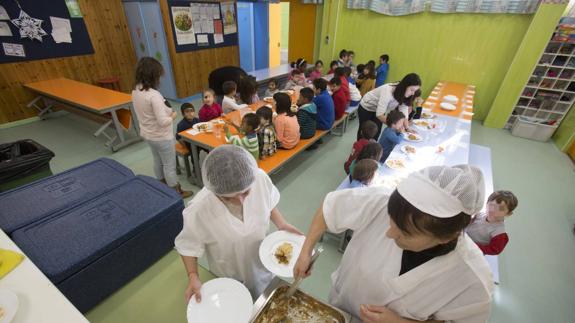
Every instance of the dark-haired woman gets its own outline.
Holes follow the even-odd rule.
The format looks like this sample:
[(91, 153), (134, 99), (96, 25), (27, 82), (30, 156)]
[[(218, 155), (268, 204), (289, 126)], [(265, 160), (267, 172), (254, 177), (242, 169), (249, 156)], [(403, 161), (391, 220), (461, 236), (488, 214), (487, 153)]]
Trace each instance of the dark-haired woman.
[(468, 165), (460, 165), (455, 167), (439, 166), (429, 167), (413, 173), (401, 182), (393, 193), (378, 187), (337, 191), (328, 194), (313, 220), (302, 250), (294, 269), (294, 277), (308, 277), (312, 249), (326, 229), (335, 233), (351, 229), (355, 232), (344, 254), (339, 267), (332, 276), (332, 287), (329, 299), (331, 304), (351, 313), (354, 317), (353, 323), (360, 320), (367, 323), (433, 321), (486, 323), (489, 317), (493, 283), (489, 267), (481, 251), (463, 231), (471, 220), (471, 216), (482, 209), (484, 197), (484, 186), (483, 177), (479, 169)]
[(157, 89), (159, 85), (160, 78), (163, 74), (164, 70), (160, 62), (151, 57), (142, 57), (138, 63), (136, 70), (135, 87), (132, 93), (132, 100), (139, 124), (141, 137), (145, 139), (151, 149), (154, 160), (154, 171), (156, 178), (174, 189), (184, 198), (191, 196), (192, 192), (182, 190), (176, 174), (175, 139), (173, 131), (173, 121), (176, 117), (177, 113), (167, 106), (164, 98)]
[[(358, 117), (360, 124), (368, 120), (374, 121), (378, 126), (378, 137), (381, 130), (382, 124), (385, 123), (387, 113), (397, 108), (406, 115), (405, 128), (409, 128), (408, 118), (409, 114), (409, 107), (412, 107), (416, 91), (421, 88), (421, 79), (416, 73), (409, 73), (398, 83), (388, 83), (374, 89), (366, 93), (361, 100), (358, 110)], [(360, 138), (359, 130), (356, 137)]]

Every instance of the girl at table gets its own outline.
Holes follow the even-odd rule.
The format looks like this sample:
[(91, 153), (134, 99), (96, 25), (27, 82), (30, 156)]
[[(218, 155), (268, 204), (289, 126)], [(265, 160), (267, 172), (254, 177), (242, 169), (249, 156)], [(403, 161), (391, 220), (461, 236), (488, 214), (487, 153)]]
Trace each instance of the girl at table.
[(311, 82), (316, 79), (322, 77), (323, 69), (323, 61), (319, 60), (315, 62), (314, 69), (310, 74), (308, 78), (309, 81)]
[[(362, 98), (367, 93), (375, 88), (375, 78), (376, 78), (373, 66), (368, 64), (364, 66), (356, 81), (357, 85), (359, 88)], [(359, 72), (359, 67), (358, 70)]]
[(276, 153), (277, 149), (277, 138), (275, 130), (273, 124), (273, 112), (271, 108), (267, 106), (263, 106), (256, 111), (257, 116), (260, 118), (260, 124), (257, 132), (260, 151), (260, 159), (265, 159), (272, 156)]
[(302, 58), (298, 58), (295, 62), (291, 62), (290, 64), (290, 68), (299, 70), (300, 72), (304, 74), (304, 78), (305, 78), (305, 74), (307, 67), (307, 62), (306, 60)]
[(238, 86), (238, 92), (240, 100), (240, 103), (248, 104), (252, 104), (257, 102), (260, 100), (257, 94), (257, 83), (255, 77), (251, 76), (248, 76), (241, 81)]
[(208, 89), (203, 91), (203, 105), (199, 112), (199, 118), (201, 122), (206, 122), (216, 118), (220, 117), (223, 113), (221, 106), (215, 101), (215, 93), (212, 89)]
[(329, 75), (334, 73), (335, 70), (338, 66), (338, 61), (335, 60), (330, 62), (330, 68), (327, 74)]
[(276, 108), (277, 116), (274, 120), (274, 125), (280, 148), (285, 149), (290, 149), (296, 146), (300, 139), (300, 128), (295, 114), (291, 109), (291, 98), (285, 93), (280, 93), (274, 94), (274, 99), (276, 103)]
[(305, 75), (298, 69), (293, 69), (290, 74), (290, 78), (286, 83), (285, 87), (283, 88), (286, 90), (292, 90), (298, 87), (304, 87), (307, 85)]
[(265, 97), (273, 97), (273, 95), (279, 92), (279, 87), (278, 82), (277, 80), (272, 78), (268, 83), (268, 86), (265, 92)]
[(164, 72), (163, 68), (160, 62), (151, 57), (144, 57), (139, 60), (136, 70), (135, 81), (136, 85), (132, 93), (132, 100), (135, 112), (138, 120), (140, 131), (140, 135), (147, 143), (152, 153), (154, 161), (154, 171), (156, 178), (174, 189), (184, 198), (191, 196), (192, 192), (182, 190), (180, 183), (178, 181), (176, 170), (176, 157), (175, 146), (176, 142), (173, 130), (173, 121), (177, 117), (177, 113), (167, 106), (163, 96), (157, 89), (159, 87), (160, 79)]
[(399, 144), (403, 139), (403, 132), (405, 132), (404, 124), (405, 116), (403, 113), (397, 110), (392, 110), (388, 115), (386, 121), (387, 126), (384, 130), (379, 139), (379, 143), (383, 149), (383, 153), (380, 162), (384, 163), (391, 153), (397, 144)]

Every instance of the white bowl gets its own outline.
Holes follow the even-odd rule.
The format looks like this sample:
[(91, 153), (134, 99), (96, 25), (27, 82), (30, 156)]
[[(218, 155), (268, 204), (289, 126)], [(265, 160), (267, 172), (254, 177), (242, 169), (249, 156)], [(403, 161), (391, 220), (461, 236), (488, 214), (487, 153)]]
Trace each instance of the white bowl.
[(456, 110), (456, 106), (450, 103), (446, 102), (442, 102), (440, 105), (440, 108), (444, 110), (451, 111), (452, 111)]
[(445, 102), (453, 104), (457, 104), (459, 100), (459, 98), (453, 95), (446, 95), (448, 96), (444, 96), (442, 101)]

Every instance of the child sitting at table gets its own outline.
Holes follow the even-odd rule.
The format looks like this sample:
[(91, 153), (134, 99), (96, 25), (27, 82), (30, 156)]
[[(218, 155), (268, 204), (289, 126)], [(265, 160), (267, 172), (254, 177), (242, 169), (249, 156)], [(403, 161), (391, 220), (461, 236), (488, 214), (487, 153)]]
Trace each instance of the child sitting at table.
[(273, 116), (273, 112), (271, 108), (267, 106), (263, 106), (256, 111), (256, 115), (260, 118), (260, 125), (257, 131), (258, 140), (259, 144), (260, 158), (262, 160), (275, 154), (277, 150), (277, 138), (274, 127), (272, 123)]
[(311, 82), (316, 79), (322, 77), (323, 67), (323, 61), (319, 60), (315, 62), (315, 63), (313, 71), (311, 72), (308, 78), (309, 81)]
[(206, 122), (221, 116), (223, 112), (221, 107), (215, 100), (215, 92), (211, 89), (207, 89), (203, 91), (203, 105), (199, 112), (199, 120), (202, 122)]
[[(318, 130), (330, 130), (333, 126), (335, 115), (334, 103), (330, 95), (327, 90), (328, 83), (324, 78), (320, 78), (313, 81), (315, 97), (313, 101), (317, 108), (317, 126), (316, 126)], [(320, 139), (318, 142), (322, 141)]]
[(346, 174), (350, 174), (350, 166), (353, 161), (357, 158), (359, 154), (365, 146), (371, 142), (376, 142), (376, 136), (378, 131), (378, 127), (376, 123), (370, 120), (368, 120), (363, 122), (360, 126), (360, 139), (355, 142), (352, 147), (352, 150), (347, 160), (344, 165), (344, 169)]
[[(353, 161), (350, 166), (350, 175), (353, 174), (355, 166), (359, 161), (366, 159), (371, 159), (376, 161), (380, 160), (383, 153), (383, 150), (380, 144), (376, 142), (370, 142), (361, 150), (356, 160)], [(352, 180), (351, 175), (350, 176), (350, 183)]]
[(276, 103), (276, 110), (277, 116), (273, 121), (280, 148), (285, 149), (290, 149), (296, 146), (300, 139), (300, 129), (297, 118), (291, 107), (291, 98), (285, 93), (280, 92), (274, 95), (274, 99)]
[(195, 117), (195, 110), (194, 106), (190, 103), (183, 103), (180, 108), (183, 119), (177, 124), (176, 140), (181, 144), (185, 146), (190, 150), (190, 144), (184, 141), (179, 134), (181, 132), (192, 128), (195, 124), (201, 121)]
[(405, 115), (397, 109), (392, 111), (387, 115), (386, 120), (387, 128), (383, 131), (380, 137), (378, 143), (382, 146), (383, 150), (383, 154), (380, 162), (385, 162), (388, 157), (391, 153), (395, 146), (401, 142), (403, 138), (402, 133), (406, 131), (404, 127)]
[(223, 83), (222, 88), (224, 95), (222, 103), (223, 114), (227, 114), (233, 111), (243, 109), (249, 106), (246, 104), (238, 104), (235, 99), (237, 88), (237, 84), (233, 81), (227, 81)]
[(307, 139), (311, 138), (315, 135), (316, 129), (316, 124), (317, 108), (313, 101), (314, 97), (314, 93), (312, 89), (305, 87), (300, 90), (299, 98), (297, 103), (299, 107), (298, 109), (297, 116), (298, 123), (300, 127), (300, 139)]
[(349, 67), (344, 67), (344, 72), (346, 77), (348, 81), (349, 92), (350, 94), (350, 99), (349, 106), (358, 106), (362, 97), (360, 92), (356, 85), (356, 82), (352, 76), (351, 77), (352, 69)]
[(369, 64), (368, 64), (366, 65), (365, 65), (358, 77), (356, 82), (359, 87), (360, 92), (361, 96), (363, 96), (367, 93), (375, 88), (375, 81), (376, 77), (374, 69), (374, 67)]
[(330, 89), (332, 93), (332, 98), (334, 105), (335, 116), (335, 120), (342, 118), (345, 113), (348, 103), (345, 96), (344, 89), (342, 88), (341, 79), (334, 76), (329, 82)]
[(278, 81), (275, 79), (271, 79), (268, 84), (268, 86), (265, 92), (265, 96), (267, 97), (271, 97), (279, 91)]
[(304, 73), (303, 73), (298, 69), (293, 69), (291, 72), (291, 77), (286, 84), (284, 88), (286, 90), (292, 90), (296, 88), (297, 87), (305, 87), (306, 85), (306, 79)]
[(240, 127), (238, 127), (232, 123), (232, 124), (238, 131), (238, 133), (243, 134), (243, 136), (237, 135), (232, 135), (228, 126), (224, 124), (224, 128), (226, 135), (226, 142), (230, 143), (234, 145), (239, 146), (244, 148), (251, 153), (256, 160), (260, 159), (259, 158), (259, 145), (256, 130), (259, 126), (260, 122), (260, 118), (254, 113), (248, 113), (243, 117), (242, 122)]
[(376, 176), (379, 169), (379, 164), (376, 160), (370, 159), (364, 159), (357, 162), (351, 175), (351, 182), (348, 188), (352, 188), (365, 187), (370, 186), (373, 180)]
[(334, 60), (335, 61), (331, 61), (330, 66), (330, 68), (327, 74), (330, 75), (328, 74), (333, 74), (336, 68), (339, 66), (338, 61)]
[(334, 74), (332, 81), (335, 78), (339, 78), (341, 81), (341, 86), (343, 90), (343, 92), (345, 96), (346, 104), (349, 104), (351, 100), (350, 92), (349, 87), (349, 83), (345, 74), (345, 70), (343, 67), (339, 67), (335, 69)]
[(512, 192), (500, 190), (492, 193), (488, 198), (486, 210), (476, 215), (472, 222), (466, 229), (467, 234), (478, 246), (485, 255), (499, 255), (504, 249), (509, 240), (508, 236), (505, 229), (504, 222), (507, 217), (511, 216), (518, 204), (518, 199)]

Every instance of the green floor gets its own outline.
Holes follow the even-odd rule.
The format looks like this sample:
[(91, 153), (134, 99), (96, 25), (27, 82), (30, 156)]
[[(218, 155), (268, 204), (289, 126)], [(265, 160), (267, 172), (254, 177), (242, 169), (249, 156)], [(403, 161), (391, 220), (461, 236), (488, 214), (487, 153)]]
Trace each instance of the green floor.
[[(507, 224), (511, 242), (500, 259), (501, 284), (496, 287), (491, 322), (572, 322), (575, 315), (575, 237), (572, 232), (575, 221), (575, 177), (573, 163), (550, 143), (539, 143), (513, 137), (506, 131), (485, 128), (474, 122), (472, 130), (472, 142), (492, 148), (495, 188), (510, 189), (518, 195), (521, 204)], [(87, 314), (88, 319), (93, 323), (148, 322), (185, 322), (185, 304), (183, 298), (186, 276), (178, 255), (173, 250), (145, 272)], [(342, 165), (354, 140), (358, 121), (352, 121), (344, 137), (329, 136), (320, 148), (312, 152), (307, 152), (292, 161), (278, 175), (271, 177), (281, 191), (280, 209), (289, 221), (303, 230), (307, 230), (314, 212), (326, 193), (336, 188), (344, 176)], [(138, 143), (113, 154), (103, 147), (103, 139), (90, 135), (98, 126), (72, 114), (55, 118), (0, 130), (0, 142), (29, 138), (36, 140), (55, 152), (56, 156), (52, 162), (52, 171), (59, 172), (103, 156), (115, 159), (128, 166), (137, 174), (153, 175), (151, 154), (144, 143)], [(324, 242), (326, 250), (319, 259), (313, 275), (303, 283), (303, 290), (323, 299), (327, 298), (331, 273), (336, 267), (341, 256), (334, 241)], [(197, 191), (182, 175), (181, 180), (183, 187)]]

